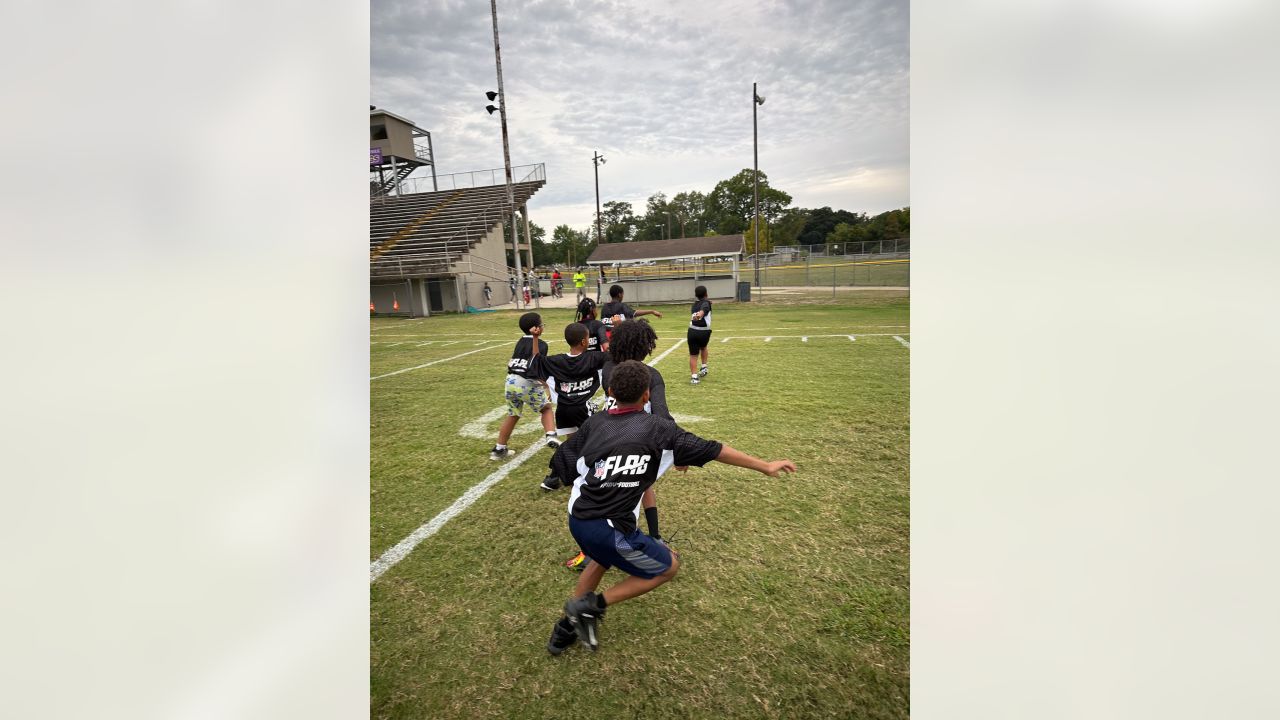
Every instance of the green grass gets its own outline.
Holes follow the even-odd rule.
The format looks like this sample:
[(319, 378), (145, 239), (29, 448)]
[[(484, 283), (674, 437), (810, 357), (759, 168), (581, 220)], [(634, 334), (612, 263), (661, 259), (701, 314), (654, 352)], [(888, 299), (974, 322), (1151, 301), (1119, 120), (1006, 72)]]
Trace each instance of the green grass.
[[(577, 647), (554, 659), (544, 650), (549, 630), (577, 577), (560, 566), (576, 550), (565, 523), (566, 491), (546, 495), (537, 488), (550, 453), (542, 450), (371, 585), (371, 715), (378, 718), (705, 717), (828, 717), (901, 718), (909, 715), (908, 404), (909, 350), (891, 337), (745, 339), (719, 342), (727, 336), (909, 332), (907, 295), (814, 294), (761, 305), (717, 303), (709, 377), (698, 387), (687, 385), (687, 352), (681, 346), (660, 363), (672, 412), (709, 418), (686, 428), (767, 459), (793, 458), (801, 472), (778, 480), (718, 463), (664, 476), (656, 485), (664, 535), (675, 533), (683, 569), (675, 580), (646, 595), (611, 609), (602, 627), (602, 647), (594, 656)], [(499, 466), (486, 458), (493, 438), (460, 438), (458, 428), (501, 405), (506, 360), (517, 335), (515, 312), (373, 322), (372, 375), (476, 350), (475, 342), (506, 337), (501, 347), (371, 382), (371, 560), (428, 520)], [(661, 339), (655, 356), (685, 336), (684, 307), (668, 305), (653, 323)], [(558, 329), (572, 320), (571, 310), (544, 311), (552, 353), (566, 349)], [(493, 333), (448, 346), (416, 344), (430, 339), (462, 339), (459, 333)], [(517, 453), (539, 435), (513, 438)], [(611, 570), (602, 587), (621, 578)]]

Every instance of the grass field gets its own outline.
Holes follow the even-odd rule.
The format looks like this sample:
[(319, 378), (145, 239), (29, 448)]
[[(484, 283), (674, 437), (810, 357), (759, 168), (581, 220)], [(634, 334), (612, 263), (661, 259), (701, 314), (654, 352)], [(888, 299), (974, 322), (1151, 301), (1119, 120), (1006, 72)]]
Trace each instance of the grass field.
[[(681, 574), (654, 592), (610, 609), (601, 629), (601, 650), (593, 655), (576, 646), (554, 659), (544, 649), (552, 626), (577, 577), (560, 565), (576, 551), (565, 522), (567, 491), (546, 494), (537, 487), (551, 453), (541, 449), (371, 583), (371, 716), (379, 718), (540, 718), (545, 717), (742, 718), (900, 718), (909, 716), (908, 453), (909, 303), (906, 293), (796, 297), (761, 305), (717, 303), (709, 375), (700, 386), (688, 385), (687, 352), (682, 344), (656, 365), (667, 381), (671, 412), (703, 419), (685, 422), (686, 429), (768, 459), (793, 459), (800, 473), (776, 479), (718, 463), (664, 476), (656, 486), (663, 532), (681, 553)], [(518, 336), (515, 312), (371, 322), (371, 562), (502, 466), (487, 459), (499, 421), (476, 422), (501, 405), (505, 363)], [(666, 317), (651, 320), (660, 338), (654, 358), (685, 337), (687, 306), (658, 306)], [(543, 311), (551, 352), (566, 350), (560, 329), (573, 318), (570, 309)], [(511, 439), (516, 454), (540, 437), (537, 431)], [(470, 423), (479, 438), (459, 434)], [(611, 570), (601, 587), (621, 579)]]

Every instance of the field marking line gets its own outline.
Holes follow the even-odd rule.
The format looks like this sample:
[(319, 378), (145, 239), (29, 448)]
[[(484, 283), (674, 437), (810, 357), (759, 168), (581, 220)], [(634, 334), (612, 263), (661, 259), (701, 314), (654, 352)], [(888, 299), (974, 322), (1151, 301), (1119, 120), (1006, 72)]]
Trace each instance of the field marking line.
[(499, 482), (535, 454), (546, 447), (545, 442), (535, 442), (509, 461), (487, 476), (484, 480), (472, 487), (445, 509), (394, 546), (383, 553), (370, 567), (370, 580), (371, 584), (389, 569), (405, 557), (419, 544), (440, 530), (447, 522), (467, 508), (487, 492), (491, 487)]
[[(370, 584), (401, 560), (419, 544), (434, 534), (450, 520), (471, 505), (493, 486), (546, 446), (544, 442), (536, 441), (531, 445), (470, 489), (448, 507), (379, 557), (370, 567)], [(654, 366), (686, 341), (682, 338), (647, 365)], [(490, 422), (506, 411), (504, 405), (485, 415)], [(463, 426), (465, 428), (480, 421), (474, 421)]]
[(807, 343), (808, 341), (808, 336), (802, 336), (801, 338), (802, 342)]
[(425, 341), (427, 342), (420, 343), (415, 346), (418, 347), (422, 347), (426, 345), (430, 345), (436, 341)]
[(847, 336), (851, 342), (855, 342), (856, 340), (855, 336), (853, 335), (849, 335)]
[(394, 343), (390, 343), (389, 342), (388, 347), (393, 347), (404, 344), (403, 342), (396, 342)]
[(497, 347), (502, 347), (506, 343), (500, 343), (464, 353), (454, 356), (433, 361), (412, 367), (406, 368), (370, 378), (370, 381), (392, 376), (446, 362)]
[(763, 339), (766, 343), (771, 342), (772, 338), (771, 336), (767, 336)]
[(905, 340), (900, 336), (894, 335), (894, 339), (896, 340), (904, 346), (909, 348), (910, 346), (909, 342)]

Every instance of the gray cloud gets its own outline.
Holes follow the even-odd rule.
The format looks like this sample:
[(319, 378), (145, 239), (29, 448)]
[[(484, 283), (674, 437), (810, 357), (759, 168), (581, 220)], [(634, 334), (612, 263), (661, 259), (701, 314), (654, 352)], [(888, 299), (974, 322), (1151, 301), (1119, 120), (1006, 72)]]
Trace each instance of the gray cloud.
[[(589, 225), (594, 199), (592, 152), (597, 149), (610, 158), (601, 172), (601, 200), (620, 199), (639, 205), (651, 193), (710, 188), (752, 163), (750, 82), (757, 79), (767, 103), (759, 109), (761, 167), (774, 185), (790, 192), (799, 206), (829, 205), (871, 213), (908, 204), (909, 123), (908, 4), (904, 0), (700, 2), (617, 0), (500, 0), (498, 4), (512, 159), (515, 164), (546, 162), (549, 182), (530, 205), (539, 224)], [(374, 0), (371, 7), (371, 103), (408, 117), (432, 132), (441, 174), (502, 166), (500, 122), (484, 112), (484, 91), (497, 88), (489, 5), (485, 2)]]

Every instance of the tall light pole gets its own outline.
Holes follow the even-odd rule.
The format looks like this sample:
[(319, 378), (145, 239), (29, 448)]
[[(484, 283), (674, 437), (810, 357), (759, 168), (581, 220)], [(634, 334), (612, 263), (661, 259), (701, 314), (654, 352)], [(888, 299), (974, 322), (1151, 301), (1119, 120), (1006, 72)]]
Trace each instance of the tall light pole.
[(753, 81), (753, 193), (754, 215), (753, 227), (754, 233), (754, 262), (755, 282), (758, 295), (760, 291), (759, 244), (759, 214), (758, 191), (758, 152), (756, 107), (764, 103), (765, 99), (757, 94), (757, 83)]
[(598, 167), (606, 162), (604, 156), (599, 155), (597, 151), (593, 151), (593, 163), (595, 171), (595, 184), (597, 212), (596, 216), (597, 238), (597, 243), (601, 245), (604, 241), (601, 229), (600, 198), (599, 193)]
[[(509, 146), (506, 109), (502, 75), (496, 0), (491, 0), (491, 9), (498, 89), (497, 96), (500, 116), (504, 158), (506, 191), (512, 236), (512, 245), (514, 253), (516, 276), (519, 281), (524, 282), (518, 244), (514, 200), (512, 173)], [(516, 293), (516, 307), (520, 310), (520, 294)], [(491, 105), (486, 108), (491, 116), (495, 108)], [(491, 101), (495, 98), (491, 91), (488, 96)]]

